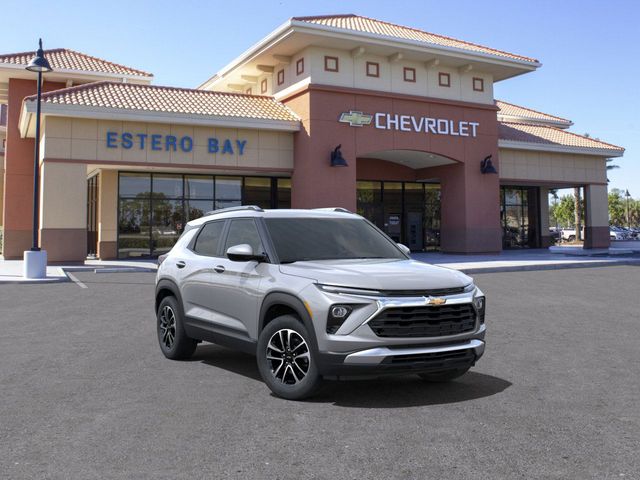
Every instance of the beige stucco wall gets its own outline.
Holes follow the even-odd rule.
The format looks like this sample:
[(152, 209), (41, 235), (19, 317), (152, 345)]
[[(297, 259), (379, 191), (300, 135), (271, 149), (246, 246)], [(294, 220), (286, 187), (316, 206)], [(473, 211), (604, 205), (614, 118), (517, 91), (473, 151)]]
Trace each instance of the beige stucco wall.
[(87, 188), (86, 179), (86, 166), (82, 164), (60, 163), (45, 163), (41, 166), (41, 195), (40, 224), (42, 229), (52, 228), (57, 229), (86, 229), (86, 192)]
[[(180, 125), (77, 119), (58, 117), (47, 117), (45, 123), (42, 150), (44, 159), (65, 159), (91, 161), (98, 163), (141, 164), (165, 164), (169, 166), (179, 166), (235, 167), (265, 169), (293, 169), (293, 133), (259, 130), (225, 128), (193, 127)], [(193, 137), (193, 147), (192, 152), (152, 150), (148, 144), (148, 137), (146, 148), (141, 149), (136, 145), (129, 149), (120, 148), (107, 148), (106, 141), (107, 132), (129, 132), (133, 134), (188, 136)], [(210, 137), (218, 138), (221, 142), (225, 139), (230, 139), (234, 146), (234, 154), (209, 153), (207, 145)], [(247, 140), (244, 153), (240, 156), (235, 145), (235, 140)]]
[(588, 222), (588, 226), (595, 227), (609, 227), (608, 196), (608, 190), (606, 185), (590, 185), (585, 188), (585, 197), (586, 215)]
[(98, 193), (99, 197), (98, 204), (98, 242), (115, 242), (117, 239), (117, 233), (118, 195), (118, 170), (106, 170), (102, 169), (99, 174), (99, 180)]
[[(289, 64), (277, 66), (273, 74), (273, 92), (276, 93), (298, 82), (310, 79), (311, 83), (366, 89), (379, 91), (491, 104), (493, 103), (493, 80), (492, 75), (476, 71), (461, 73), (456, 69), (443, 66), (428, 67), (425, 63), (401, 59), (395, 62), (388, 57), (366, 54), (354, 57), (349, 50), (314, 47), (309, 47), (293, 55)], [(325, 56), (337, 57), (339, 61), (339, 72), (325, 71)], [(366, 62), (374, 62), (379, 64), (379, 77), (370, 77), (366, 75)], [(439, 87), (439, 72), (450, 73), (451, 87)], [(404, 81), (404, 67), (414, 68), (416, 72), (416, 82)], [(472, 77), (482, 78), (484, 82), (484, 92), (473, 91)], [(285, 70), (285, 82), (281, 85), (277, 85), (277, 72), (280, 68)], [(300, 76), (296, 72), (296, 63), (300, 58), (304, 58), (304, 71)]]
[(586, 155), (530, 151), (500, 148), (499, 153), (499, 174), (501, 179), (548, 182), (574, 182), (578, 184), (593, 183), (606, 183), (606, 158)]

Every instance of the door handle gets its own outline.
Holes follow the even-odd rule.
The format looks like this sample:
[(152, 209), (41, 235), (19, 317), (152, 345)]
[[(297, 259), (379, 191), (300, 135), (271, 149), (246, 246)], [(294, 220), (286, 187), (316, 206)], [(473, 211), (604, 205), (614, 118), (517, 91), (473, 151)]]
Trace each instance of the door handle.
[(187, 264), (183, 261), (177, 261), (176, 264), (177, 267), (181, 269), (185, 267), (186, 265)]
[(221, 265), (217, 265), (219, 266), (214, 267), (214, 271), (218, 273), (223, 273), (225, 271), (225, 267)]

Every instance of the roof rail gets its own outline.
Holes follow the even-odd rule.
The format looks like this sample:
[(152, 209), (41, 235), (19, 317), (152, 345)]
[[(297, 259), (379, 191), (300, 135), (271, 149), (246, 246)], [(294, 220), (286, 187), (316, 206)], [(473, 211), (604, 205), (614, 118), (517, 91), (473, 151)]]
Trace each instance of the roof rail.
[(210, 215), (229, 212), (246, 210), (258, 212), (262, 212), (264, 211), (261, 207), (254, 205), (248, 205), (246, 206), (240, 206), (218, 209), (206, 212), (205, 215)]
[(321, 211), (329, 211), (346, 213), (353, 214), (353, 212), (349, 211), (349, 210), (342, 207), (327, 207), (325, 208), (315, 208), (312, 210)]

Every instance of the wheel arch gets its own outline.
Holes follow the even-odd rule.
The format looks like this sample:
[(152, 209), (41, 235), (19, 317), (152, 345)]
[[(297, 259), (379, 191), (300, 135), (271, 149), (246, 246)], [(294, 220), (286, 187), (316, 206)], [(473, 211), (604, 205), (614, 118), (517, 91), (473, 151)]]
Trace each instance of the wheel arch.
[(267, 324), (273, 319), (286, 314), (293, 314), (298, 317), (306, 328), (313, 341), (314, 347), (317, 348), (317, 342), (316, 335), (311, 316), (304, 304), (304, 302), (297, 297), (289, 293), (283, 292), (270, 292), (264, 299), (260, 311), (258, 330), (258, 336)]
[(156, 284), (155, 295), (155, 307), (154, 311), (157, 312), (160, 304), (165, 297), (170, 296), (174, 296), (178, 302), (180, 308), (182, 311), (182, 300), (181, 296), (180, 291), (176, 283), (171, 280), (167, 279), (162, 279)]

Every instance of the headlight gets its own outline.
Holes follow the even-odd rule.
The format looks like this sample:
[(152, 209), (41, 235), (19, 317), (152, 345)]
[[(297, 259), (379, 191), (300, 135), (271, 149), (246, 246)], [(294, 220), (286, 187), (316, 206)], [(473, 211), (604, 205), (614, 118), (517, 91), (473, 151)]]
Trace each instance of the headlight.
[(486, 303), (486, 298), (483, 296), (477, 296), (479, 297), (475, 297), (473, 301), (480, 323), (484, 323), (485, 319)]
[(349, 316), (353, 309), (350, 305), (332, 305), (329, 310), (327, 321), (326, 329), (327, 333), (332, 334), (338, 331), (340, 327)]
[(474, 291), (476, 287), (474, 283), (470, 283), (469, 285), (465, 286), (463, 291), (464, 293), (468, 293)]

